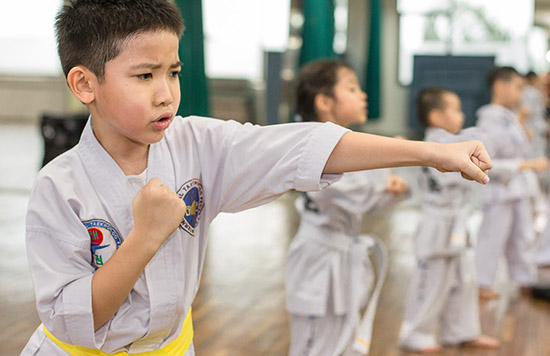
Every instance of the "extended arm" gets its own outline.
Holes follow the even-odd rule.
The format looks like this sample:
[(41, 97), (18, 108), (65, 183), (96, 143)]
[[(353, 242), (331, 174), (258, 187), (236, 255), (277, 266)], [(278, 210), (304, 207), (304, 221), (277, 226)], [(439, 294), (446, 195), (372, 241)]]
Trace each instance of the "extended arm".
[(430, 142), (403, 140), (363, 133), (353, 132), (348, 132), (342, 138), (334, 149), (325, 166), (324, 173), (339, 173), (369, 169), (403, 166), (429, 166), (444, 172), (461, 172), (464, 177), (484, 184), (488, 182), (487, 172), (492, 166), (490, 158), (483, 144), (478, 141), (473, 141), (445, 144)]

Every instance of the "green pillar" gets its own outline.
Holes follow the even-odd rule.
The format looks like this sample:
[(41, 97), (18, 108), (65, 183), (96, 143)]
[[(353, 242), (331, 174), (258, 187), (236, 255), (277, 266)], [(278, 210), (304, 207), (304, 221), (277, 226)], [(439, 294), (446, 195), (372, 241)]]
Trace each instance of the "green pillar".
[(334, 7), (333, 0), (304, 0), (304, 21), (302, 35), (302, 45), (299, 64), (302, 65), (313, 60), (324, 58), (331, 58), (335, 56), (333, 49), (334, 31)]
[(180, 10), (183, 20), (185, 26), (185, 30), (179, 44), (179, 56), (183, 64), (181, 71), (180, 85), (181, 93), (181, 101), (178, 114), (182, 116), (194, 115), (209, 116), (209, 104), (207, 82), (205, 71), (202, 7), (202, 0), (175, 0), (176, 4)]
[(369, 106), (368, 111), (368, 115), (369, 119), (376, 119), (380, 117), (381, 113), (381, 83), (380, 79), (381, 63), (380, 58), (381, 36), (381, 21), (382, 17), (381, 0), (370, 0), (370, 17), (369, 44), (366, 67), (366, 86), (365, 90), (368, 96), (368, 102)]

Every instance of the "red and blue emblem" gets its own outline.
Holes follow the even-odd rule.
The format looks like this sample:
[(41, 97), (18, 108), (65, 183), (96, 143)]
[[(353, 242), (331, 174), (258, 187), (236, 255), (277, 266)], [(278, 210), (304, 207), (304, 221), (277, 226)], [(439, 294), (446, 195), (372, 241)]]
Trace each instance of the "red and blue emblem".
[(93, 219), (82, 222), (87, 229), (90, 239), (90, 246), (92, 257), (91, 265), (97, 270), (100, 267), (111, 257), (122, 242), (119, 234), (113, 226), (107, 221), (99, 219)]
[(200, 214), (203, 208), (204, 203), (203, 200), (203, 191), (201, 181), (198, 179), (192, 179), (183, 184), (177, 192), (178, 196), (184, 201), (187, 206), (187, 210), (183, 220), (180, 224), (180, 228), (193, 236), (195, 235), (195, 230), (198, 225)]

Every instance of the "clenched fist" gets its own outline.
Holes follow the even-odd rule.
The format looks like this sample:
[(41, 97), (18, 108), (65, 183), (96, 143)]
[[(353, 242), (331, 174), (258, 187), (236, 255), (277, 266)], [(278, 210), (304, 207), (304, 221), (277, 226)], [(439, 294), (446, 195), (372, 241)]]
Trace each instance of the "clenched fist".
[(139, 235), (146, 239), (151, 243), (158, 244), (158, 247), (175, 231), (183, 219), (186, 212), (186, 204), (176, 193), (171, 191), (167, 186), (163, 184), (159, 178), (152, 178), (138, 193), (133, 200), (132, 205), (134, 220), (134, 230), (139, 232)]

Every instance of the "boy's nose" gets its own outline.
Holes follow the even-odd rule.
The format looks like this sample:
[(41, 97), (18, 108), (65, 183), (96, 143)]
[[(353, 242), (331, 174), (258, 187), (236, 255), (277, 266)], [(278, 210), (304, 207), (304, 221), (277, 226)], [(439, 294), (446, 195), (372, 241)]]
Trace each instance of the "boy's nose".
[(173, 101), (173, 97), (172, 93), (171, 88), (168, 82), (164, 81), (161, 81), (158, 85), (157, 90), (155, 94), (155, 102), (154, 102), (156, 106), (164, 105), (168, 105), (172, 103)]

